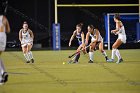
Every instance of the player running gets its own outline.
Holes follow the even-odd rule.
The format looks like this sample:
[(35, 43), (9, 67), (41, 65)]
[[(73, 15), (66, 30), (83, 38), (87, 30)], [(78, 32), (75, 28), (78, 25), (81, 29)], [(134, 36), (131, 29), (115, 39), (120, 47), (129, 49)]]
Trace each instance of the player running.
[(115, 54), (117, 56), (118, 60), (116, 63), (119, 63), (123, 61), (123, 60), (118, 49), (118, 48), (122, 43), (126, 43), (126, 38), (125, 29), (123, 24), (120, 20), (120, 18), (119, 14), (115, 14), (114, 17), (114, 21), (116, 24), (116, 29), (111, 31), (111, 33), (116, 34), (114, 35), (118, 35), (118, 38), (114, 44), (113, 43), (112, 50), (112, 54), (111, 59), (107, 60), (110, 62), (113, 62), (114, 60)]
[(26, 22), (23, 23), (23, 27), (19, 32), (19, 40), (20, 40), (23, 53), (27, 61), (26, 63), (30, 63), (30, 60), (33, 64), (34, 62), (33, 55), (31, 51), (31, 49), (33, 45), (33, 41), (34, 37), (33, 33), (28, 27), (28, 23)]
[(108, 58), (107, 55), (103, 48), (103, 39), (101, 35), (100, 34), (99, 30), (97, 29), (92, 25), (88, 25), (87, 30), (88, 28), (88, 31), (86, 35), (86, 38), (85, 45), (87, 45), (89, 40), (89, 37), (91, 37), (91, 41), (89, 49), (89, 59), (90, 59), (88, 63), (93, 63), (93, 52), (96, 46), (100, 47), (99, 48), (99, 49), (104, 56), (107, 62)]
[[(73, 33), (71, 37), (69, 42), (69, 46), (71, 46), (71, 43), (75, 36), (78, 40), (79, 47), (77, 48), (77, 52), (81, 50), (84, 46), (85, 45), (84, 40), (85, 42), (84, 37), (84, 33), (81, 31), (82, 29), (83, 24), (81, 23), (76, 25), (76, 29)], [(80, 57), (80, 52), (76, 54), (75, 58), (73, 63), (78, 63), (78, 61)]]
[[(8, 20), (6, 17), (6, 16), (3, 15), (4, 11), (2, 11), (2, 7), (0, 5), (0, 57), (1, 55), (4, 50), (5, 50), (6, 44), (6, 32), (9, 33), (10, 32), (10, 28)], [(2, 59), (0, 58), (0, 85), (5, 84), (3, 83), (7, 82), (8, 78), (8, 74), (5, 69)]]

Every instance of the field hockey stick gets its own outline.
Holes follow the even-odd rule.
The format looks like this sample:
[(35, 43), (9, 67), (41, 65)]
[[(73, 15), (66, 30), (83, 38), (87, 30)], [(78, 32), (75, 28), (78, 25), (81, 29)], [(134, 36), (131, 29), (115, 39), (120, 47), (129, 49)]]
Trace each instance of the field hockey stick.
[[(72, 56), (74, 57), (72, 59), (68, 61), (68, 64), (72, 63), (75, 59), (75, 58), (77, 55), (76, 54)], [(86, 49), (91, 45), (89, 45), (84, 49)], [(78, 53), (82, 51), (83, 50), (79, 51)]]
[(74, 56), (70, 61), (69, 59), (68, 64), (72, 63), (74, 60), (76, 56), (75, 54)]
[(72, 57), (81, 51), (77, 51), (79, 52), (76, 52), (69, 56), (67, 57), (70, 58)]
[[(70, 58), (79, 53), (84, 50), (82, 48), (81, 50), (76, 52), (69, 56), (67, 57)], [(91, 45), (89, 45), (84, 48), (86, 49)]]

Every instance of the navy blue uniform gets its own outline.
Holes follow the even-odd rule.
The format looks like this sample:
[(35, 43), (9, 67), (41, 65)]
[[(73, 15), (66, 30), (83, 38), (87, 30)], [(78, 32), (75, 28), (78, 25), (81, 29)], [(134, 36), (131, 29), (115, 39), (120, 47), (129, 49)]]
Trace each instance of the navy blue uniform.
[(82, 37), (81, 36), (82, 32), (78, 33), (76, 33), (76, 37), (78, 40), (78, 44), (81, 45), (82, 43)]

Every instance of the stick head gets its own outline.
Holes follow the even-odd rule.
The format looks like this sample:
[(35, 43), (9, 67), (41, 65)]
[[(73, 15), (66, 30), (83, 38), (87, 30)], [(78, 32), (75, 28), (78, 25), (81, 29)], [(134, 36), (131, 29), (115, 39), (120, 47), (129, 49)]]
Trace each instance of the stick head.
[(68, 56), (68, 58), (71, 58), (71, 56)]

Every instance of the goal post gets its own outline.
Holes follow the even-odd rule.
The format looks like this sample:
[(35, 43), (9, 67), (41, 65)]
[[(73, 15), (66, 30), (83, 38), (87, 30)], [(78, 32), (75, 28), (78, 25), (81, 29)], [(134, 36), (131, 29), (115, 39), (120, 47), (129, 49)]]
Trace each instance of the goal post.
[[(139, 6), (140, 8), (139, 4), (62, 4), (57, 2), (60, 0), (54, 0), (54, 4), (55, 8), (54, 7), (55, 15), (55, 19), (54, 17), (55, 21), (54, 23), (57, 24), (55, 25), (59, 24), (58, 16), (59, 18), (58, 11), (59, 13), (58, 8), (66, 8), (69, 7), (69, 8), (73, 7), (71, 8), (76, 7), (103, 7), (101, 8), (108, 7), (132, 7), (137, 6), (138, 7)], [(110, 24), (110, 23), (109, 19), (110, 15), (109, 13), (106, 17), (108, 18), (105, 19), (107, 23), (105, 24), (106, 26), (106, 30), (107, 34), (106, 32), (105, 42), (109, 43), (108, 44), (108, 50), (110, 50), (110, 42), (111, 44), (110, 39), (110, 27), (106, 24)]]

